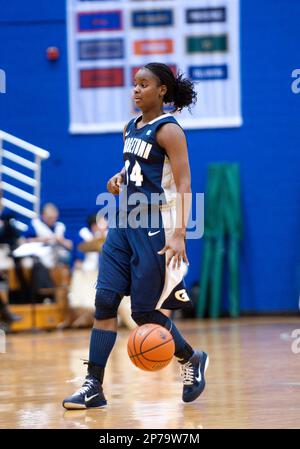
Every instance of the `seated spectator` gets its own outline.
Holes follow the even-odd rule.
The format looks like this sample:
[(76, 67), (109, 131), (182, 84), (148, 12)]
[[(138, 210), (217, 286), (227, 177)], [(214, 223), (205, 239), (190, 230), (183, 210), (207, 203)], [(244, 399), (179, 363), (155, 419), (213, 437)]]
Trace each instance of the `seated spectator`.
[(73, 245), (72, 241), (65, 237), (66, 228), (64, 224), (58, 220), (59, 212), (56, 206), (51, 203), (47, 203), (43, 208), (41, 218), (33, 218), (26, 232), (24, 233), (25, 243), (14, 251), (15, 258), (23, 258), (30, 257), (32, 260), (32, 276), (30, 290), (31, 302), (42, 302), (46, 299), (53, 299), (53, 294), (45, 298), (39, 294), (39, 290), (44, 289), (50, 289), (54, 288), (54, 283), (50, 275), (49, 269), (56, 267), (61, 264), (69, 264), (71, 252)]
[(73, 248), (73, 244), (71, 240), (65, 238), (66, 229), (64, 224), (58, 220), (59, 212), (56, 206), (51, 203), (47, 203), (43, 208), (41, 215), (41, 218), (33, 218), (27, 230), (24, 234), (27, 243), (38, 242), (43, 244), (43, 249), (47, 249), (49, 251), (42, 251), (32, 254), (37, 256), (44, 266), (51, 269), (60, 263), (70, 263), (70, 252)]

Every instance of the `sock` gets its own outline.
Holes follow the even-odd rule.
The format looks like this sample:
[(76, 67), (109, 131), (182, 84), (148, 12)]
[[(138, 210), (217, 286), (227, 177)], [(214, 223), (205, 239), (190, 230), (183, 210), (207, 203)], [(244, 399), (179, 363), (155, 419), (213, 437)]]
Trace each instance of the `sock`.
[(193, 348), (186, 342), (185, 341), (185, 345), (183, 349), (174, 353), (176, 358), (177, 356), (179, 363), (184, 364), (188, 362), (192, 356), (193, 356), (194, 352)]
[(192, 347), (186, 342), (176, 327), (174, 323), (170, 320), (171, 322), (171, 328), (169, 328), (169, 330), (174, 340), (175, 346), (175, 356), (179, 359), (180, 363), (184, 364), (185, 363), (191, 358), (194, 353), (194, 351)]
[(105, 367), (109, 356), (114, 345), (116, 340), (117, 332), (104, 330), (93, 328), (92, 331), (90, 341), (89, 362), (93, 363), (98, 366)]

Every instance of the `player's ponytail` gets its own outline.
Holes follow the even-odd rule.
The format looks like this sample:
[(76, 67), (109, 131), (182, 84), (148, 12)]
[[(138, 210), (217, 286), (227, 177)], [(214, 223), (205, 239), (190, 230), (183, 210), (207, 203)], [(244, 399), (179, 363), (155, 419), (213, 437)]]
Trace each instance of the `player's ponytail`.
[(193, 83), (188, 78), (184, 78), (182, 74), (179, 73), (175, 76), (170, 68), (166, 65), (162, 63), (150, 63), (143, 66), (149, 70), (157, 77), (161, 84), (166, 85), (167, 91), (164, 97), (164, 103), (173, 103), (174, 107), (174, 111), (181, 111), (184, 107), (188, 107), (189, 111), (191, 105), (196, 103), (197, 97), (197, 93), (195, 92)]

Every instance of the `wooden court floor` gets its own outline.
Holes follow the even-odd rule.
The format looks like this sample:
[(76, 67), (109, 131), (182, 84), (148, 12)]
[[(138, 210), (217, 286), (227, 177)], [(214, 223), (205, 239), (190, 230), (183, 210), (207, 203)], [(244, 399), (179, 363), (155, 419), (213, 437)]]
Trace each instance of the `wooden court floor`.
[(44, 332), (35, 334), (13, 334), (7, 336), (6, 353), (0, 355), (0, 428), (39, 428), (154, 429), (259, 428), (300, 428), (300, 353), (295, 352), (295, 342), (291, 335), (295, 329), (300, 329), (300, 317), (283, 318), (243, 318), (235, 320), (175, 321), (191, 344), (210, 352), (210, 365), (207, 371), (207, 386), (202, 396), (192, 404), (184, 404), (181, 400), (182, 385), (179, 376), (178, 364), (175, 360), (164, 370), (154, 373), (142, 372), (132, 365), (127, 355), (126, 347), (128, 330), (121, 328), (106, 373), (104, 387), (109, 404), (105, 409), (76, 411), (65, 411), (61, 405), (62, 399), (76, 390), (81, 384), (85, 374), (85, 368), (81, 360), (88, 357), (89, 332), (85, 330)]

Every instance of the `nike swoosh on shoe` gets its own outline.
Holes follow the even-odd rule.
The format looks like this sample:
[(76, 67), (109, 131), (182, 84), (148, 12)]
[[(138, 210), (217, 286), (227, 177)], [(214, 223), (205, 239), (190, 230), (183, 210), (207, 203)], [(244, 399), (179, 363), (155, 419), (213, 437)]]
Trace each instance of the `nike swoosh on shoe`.
[(88, 398), (85, 394), (85, 402), (88, 402), (94, 398), (100, 395), (99, 394), (98, 392), (97, 394), (93, 395), (89, 397)]

